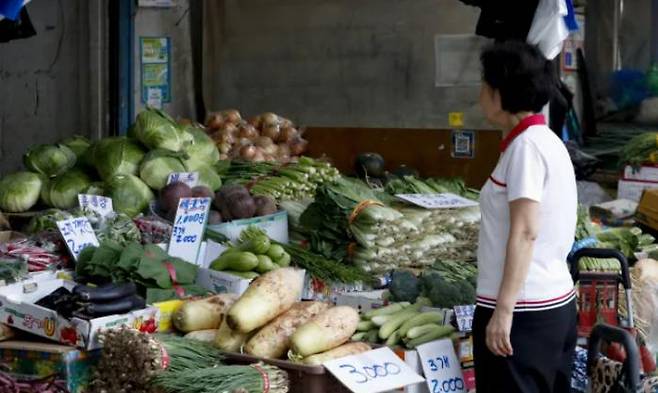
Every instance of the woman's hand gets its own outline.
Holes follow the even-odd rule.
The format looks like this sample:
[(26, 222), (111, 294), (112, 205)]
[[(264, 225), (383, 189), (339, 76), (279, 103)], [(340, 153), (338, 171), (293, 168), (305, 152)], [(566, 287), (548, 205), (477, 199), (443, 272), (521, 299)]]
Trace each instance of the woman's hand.
[(510, 339), (513, 316), (513, 312), (504, 310), (497, 307), (494, 312), (486, 328), (486, 344), (490, 351), (496, 355), (501, 356), (513, 356), (513, 350)]

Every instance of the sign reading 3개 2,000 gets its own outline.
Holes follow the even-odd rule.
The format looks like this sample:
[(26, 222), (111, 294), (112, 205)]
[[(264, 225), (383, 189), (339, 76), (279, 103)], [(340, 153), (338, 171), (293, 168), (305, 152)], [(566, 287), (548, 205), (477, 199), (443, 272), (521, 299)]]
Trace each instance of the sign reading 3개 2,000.
[(86, 217), (78, 217), (60, 221), (58, 221), (57, 225), (71, 253), (77, 262), (80, 253), (83, 249), (89, 246), (98, 246), (99, 244), (93, 229), (90, 223)]
[(192, 263), (196, 263), (205, 228), (207, 221), (211, 200), (210, 198), (181, 198), (179, 204), (173, 225), (172, 234), (169, 245), (168, 252), (171, 256), (178, 257)]
[(428, 388), (430, 393), (466, 393), (466, 388), (460, 364), (457, 358), (452, 341), (449, 339), (434, 341), (418, 346), (417, 349), (422, 365)]

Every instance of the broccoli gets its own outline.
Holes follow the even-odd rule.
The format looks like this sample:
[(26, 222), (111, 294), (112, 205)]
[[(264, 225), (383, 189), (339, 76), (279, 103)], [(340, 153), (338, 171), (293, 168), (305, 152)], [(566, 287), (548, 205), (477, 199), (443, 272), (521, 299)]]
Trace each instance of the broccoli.
[(397, 301), (415, 302), (421, 291), (419, 279), (410, 271), (403, 270), (393, 271), (391, 278), (391, 282), (389, 286), (389, 291), (392, 296), (392, 300)]
[(473, 304), (475, 299), (475, 292), (474, 288), (468, 281), (464, 280), (453, 282), (445, 280), (438, 272), (432, 272), (423, 275), (421, 279), (423, 288), (424, 295), (429, 298), (435, 307), (446, 308), (451, 308), (456, 305)]

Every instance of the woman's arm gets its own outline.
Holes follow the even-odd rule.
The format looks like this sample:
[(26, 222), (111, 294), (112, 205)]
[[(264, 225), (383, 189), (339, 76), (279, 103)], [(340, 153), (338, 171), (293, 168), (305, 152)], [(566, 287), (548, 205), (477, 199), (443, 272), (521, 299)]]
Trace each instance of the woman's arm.
[(510, 229), (506, 252), (506, 258), (503, 276), (496, 303), (496, 308), (487, 328), (487, 345), (494, 354), (501, 356), (511, 356), (513, 352), (510, 340), (510, 336), (513, 313), (518, 294), (525, 282), (530, 264), (532, 259), (534, 244), (538, 231), (539, 219), (539, 203), (533, 200), (522, 198), (510, 202)]

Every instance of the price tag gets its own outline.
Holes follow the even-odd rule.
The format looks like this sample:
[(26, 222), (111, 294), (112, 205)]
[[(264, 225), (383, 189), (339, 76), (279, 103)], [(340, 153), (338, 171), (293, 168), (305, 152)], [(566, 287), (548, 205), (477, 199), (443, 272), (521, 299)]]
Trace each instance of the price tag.
[(171, 256), (178, 257), (192, 263), (196, 264), (207, 221), (211, 200), (210, 198), (181, 198), (179, 204), (176, 215), (169, 245), (168, 252)]
[(451, 340), (447, 339), (434, 341), (418, 346), (417, 349), (421, 362), (427, 385), (430, 393), (465, 393), (467, 392), (460, 364), (458, 360)]
[(103, 216), (107, 215), (113, 211), (112, 199), (107, 197), (95, 195), (83, 194), (79, 194), (78, 197), (79, 202), (79, 206), (84, 209), (86, 208), (95, 212)]
[(70, 219), (59, 221), (58, 220), (57, 225), (71, 253), (77, 262), (80, 251), (89, 246), (98, 246), (99, 243), (90, 223), (86, 217), (78, 217)]
[(450, 193), (442, 193), (438, 194), (396, 194), (397, 197), (403, 200), (424, 208), (429, 209), (458, 208), (478, 206), (478, 202)]
[(472, 325), (473, 317), (475, 309), (475, 305), (461, 305), (453, 307), (459, 331), (462, 332), (470, 332), (472, 329)]
[(168, 176), (167, 183), (168, 184), (176, 182), (181, 182), (186, 184), (190, 187), (195, 187), (198, 183), (199, 176), (198, 172), (173, 172)]
[(375, 393), (393, 390), (409, 385), (420, 383), (425, 380), (415, 373), (392, 351), (385, 347), (359, 354), (329, 361), (323, 364), (336, 378), (353, 392), (358, 393)]

